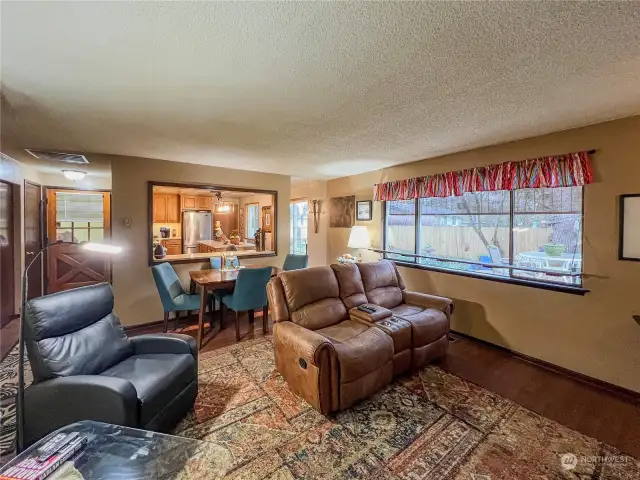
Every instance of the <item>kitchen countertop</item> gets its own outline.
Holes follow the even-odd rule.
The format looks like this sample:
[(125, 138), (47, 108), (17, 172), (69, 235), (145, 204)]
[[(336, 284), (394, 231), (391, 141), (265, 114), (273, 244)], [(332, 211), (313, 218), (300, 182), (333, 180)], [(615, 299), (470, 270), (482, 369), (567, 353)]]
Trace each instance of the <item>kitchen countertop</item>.
[[(213, 240), (202, 240), (197, 242), (197, 244), (200, 244), (217, 249), (226, 249), (233, 244), (229, 243), (225, 244), (222, 242)], [(241, 243), (235, 246), (240, 250), (255, 250), (255, 244), (245, 242), (241, 242)]]

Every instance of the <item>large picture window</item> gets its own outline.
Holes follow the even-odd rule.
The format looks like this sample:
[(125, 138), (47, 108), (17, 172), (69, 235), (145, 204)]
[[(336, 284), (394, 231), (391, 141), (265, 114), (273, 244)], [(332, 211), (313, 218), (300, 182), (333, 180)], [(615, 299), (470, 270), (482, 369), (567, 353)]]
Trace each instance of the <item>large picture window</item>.
[[(399, 253), (387, 253), (385, 257), (401, 262), (481, 276), (491, 276), (581, 286), (581, 277), (574, 274), (582, 272), (582, 187), (561, 187), (468, 193), (458, 197), (432, 198), (420, 198), (413, 200), (387, 201), (385, 207), (385, 250)], [(523, 270), (506, 268), (510, 265), (523, 268)]]

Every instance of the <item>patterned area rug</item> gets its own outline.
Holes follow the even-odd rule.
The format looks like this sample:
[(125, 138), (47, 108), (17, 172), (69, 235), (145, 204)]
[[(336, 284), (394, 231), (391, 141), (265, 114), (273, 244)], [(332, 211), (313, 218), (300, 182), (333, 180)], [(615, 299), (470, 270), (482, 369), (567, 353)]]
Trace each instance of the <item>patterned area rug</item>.
[[(397, 380), (382, 391), (348, 410), (329, 417), (322, 416), (291, 391), (274, 367), (273, 348), (269, 337), (262, 337), (203, 354), (200, 358), (200, 388), (196, 408), (176, 427), (175, 434), (207, 441), (220, 458), (210, 459), (213, 464), (228, 465), (227, 479), (319, 479), (323, 478), (496, 480), (501, 479), (609, 479), (628, 480), (640, 478), (640, 462), (609, 446), (525, 409), (514, 403), (433, 366)], [(15, 395), (15, 366), (17, 354), (3, 362), (1, 368), (2, 402)], [(13, 407), (3, 402), (3, 449), (11, 448), (15, 419)]]

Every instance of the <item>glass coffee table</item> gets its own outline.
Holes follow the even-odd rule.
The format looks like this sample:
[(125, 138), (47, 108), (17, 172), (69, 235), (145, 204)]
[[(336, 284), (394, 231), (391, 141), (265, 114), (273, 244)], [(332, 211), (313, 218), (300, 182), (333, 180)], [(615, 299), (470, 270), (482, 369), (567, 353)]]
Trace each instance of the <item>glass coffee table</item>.
[[(42, 445), (56, 434), (78, 432), (88, 438), (88, 443), (81, 451), (69, 460), (85, 480), (111, 479), (116, 478), (124, 480), (171, 479), (213, 479), (222, 478), (229, 470), (232, 460), (231, 452), (219, 444), (131, 428), (90, 421), (82, 421), (64, 427), (54, 432), (30, 447), (3, 467), (0, 471), (0, 476), (10, 468)], [(61, 467), (48, 478), (55, 478)], [(76, 475), (62, 478), (80, 478)]]

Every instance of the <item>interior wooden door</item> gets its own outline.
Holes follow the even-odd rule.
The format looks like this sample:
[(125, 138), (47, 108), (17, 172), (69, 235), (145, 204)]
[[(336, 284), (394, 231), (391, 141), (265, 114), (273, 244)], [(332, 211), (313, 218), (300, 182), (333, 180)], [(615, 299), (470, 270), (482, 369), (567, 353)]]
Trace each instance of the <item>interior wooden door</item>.
[(15, 313), (15, 271), (14, 250), (15, 246), (14, 223), (13, 213), (14, 211), (14, 189), (12, 184), (7, 183), (0, 181), (0, 327), (6, 325), (12, 318)]
[[(47, 233), (50, 243), (60, 240), (65, 241), (81, 242), (85, 241), (98, 242), (108, 241), (111, 235), (110, 192), (78, 191), (47, 189)], [(87, 251), (79, 245), (63, 244), (49, 248), (47, 254), (47, 294), (78, 287), (111, 281), (111, 256), (102, 253)]]
[[(24, 227), (25, 267), (29, 265), (41, 249), (43, 245), (43, 234), (42, 221), (43, 217), (42, 206), (42, 187), (37, 184), (25, 181), (24, 190)], [(43, 295), (43, 267), (42, 257), (32, 265), (28, 272), (28, 281), (27, 298), (29, 299), (38, 297)]]

